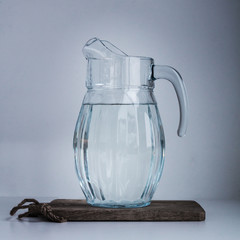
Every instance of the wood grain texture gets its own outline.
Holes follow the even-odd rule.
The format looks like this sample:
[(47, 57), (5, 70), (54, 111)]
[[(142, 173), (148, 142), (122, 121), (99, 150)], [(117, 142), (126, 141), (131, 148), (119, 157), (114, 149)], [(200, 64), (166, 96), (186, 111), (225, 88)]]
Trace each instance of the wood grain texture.
[(152, 201), (150, 206), (145, 207), (141, 208), (125, 208), (119, 209), (105, 208), (93, 207), (87, 204), (85, 200), (56, 199), (49, 203), (54, 213), (59, 216), (63, 216), (65, 218), (69, 221), (205, 221), (205, 211), (197, 202), (193, 201)]

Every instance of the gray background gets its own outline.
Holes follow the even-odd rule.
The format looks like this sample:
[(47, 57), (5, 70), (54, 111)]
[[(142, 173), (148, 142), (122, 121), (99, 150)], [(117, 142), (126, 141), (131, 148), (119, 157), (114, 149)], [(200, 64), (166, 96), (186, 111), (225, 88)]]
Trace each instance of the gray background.
[(97, 36), (102, 39), (107, 39), (129, 54), (153, 57), (156, 64), (166, 64), (175, 67), (182, 75), (187, 87), (190, 105), (189, 125), (187, 137), (178, 139), (176, 132), (179, 119), (179, 113), (177, 101), (173, 88), (167, 81), (158, 81), (155, 92), (165, 130), (167, 147), (165, 167), (154, 199), (240, 199), (240, 127), (239, 95), (240, 89), (240, 5), (239, 1), (204, 0), (138, 1), (125, 0), (121, 1), (37, 0), (1, 0), (0, 5), (0, 196), (50, 196), (70, 198), (83, 198), (75, 172), (72, 145), (72, 138), (75, 124), (84, 94), (86, 90), (85, 83), (86, 62), (80, 50), (88, 39)]

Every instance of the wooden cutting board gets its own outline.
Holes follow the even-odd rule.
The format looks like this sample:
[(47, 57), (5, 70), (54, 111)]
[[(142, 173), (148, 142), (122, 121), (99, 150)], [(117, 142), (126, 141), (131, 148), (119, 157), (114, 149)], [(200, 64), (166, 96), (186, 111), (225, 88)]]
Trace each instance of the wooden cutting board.
[(105, 208), (93, 207), (87, 204), (85, 200), (58, 199), (56, 199), (49, 203), (48, 203), (51, 207), (54, 214), (64, 217), (68, 221), (205, 221), (205, 211), (197, 202), (193, 201), (152, 201), (150, 205), (146, 207), (140, 208), (129, 208), (117, 209)]

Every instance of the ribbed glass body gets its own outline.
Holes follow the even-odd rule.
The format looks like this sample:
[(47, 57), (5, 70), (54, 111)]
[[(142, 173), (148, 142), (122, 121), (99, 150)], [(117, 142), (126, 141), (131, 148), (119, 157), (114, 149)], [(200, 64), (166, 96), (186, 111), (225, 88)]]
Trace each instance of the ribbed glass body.
[(164, 159), (164, 135), (160, 117), (152, 90), (144, 88), (120, 89), (105, 89), (91, 89), (86, 93), (77, 122), (74, 137), (75, 166), (81, 187), (89, 204), (102, 207), (140, 207), (149, 205), (161, 175)]

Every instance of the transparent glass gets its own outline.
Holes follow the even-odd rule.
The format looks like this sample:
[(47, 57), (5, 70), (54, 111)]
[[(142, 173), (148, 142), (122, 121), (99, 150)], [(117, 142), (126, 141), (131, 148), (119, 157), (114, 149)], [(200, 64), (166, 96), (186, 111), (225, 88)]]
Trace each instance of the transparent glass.
[(161, 176), (164, 162), (164, 154), (165, 142), (161, 119), (153, 92), (154, 82), (157, 78), (165, 78), (173, 84), (177, 94), (180, 106), (180, 123), (178, 133), (181, 136), (185, 134), (187, 124), (186, 121), (187, 101), (185, 89), (181, 77), (173, 68), (166, 66), (154, 66), (152, 58), (140, 57), (130, 57), (108, 42), (94, 38), (88, 41), (84, 47), (83, 52), (88, 61), (88, 67), (86, 85), (88, 90), (84, 98), (75, 129), (73, 142), (76, 171), (79, 179), (80, 185), (86, 197), (87, 202), (93, 206), (119, 208), (143, 207), (149, 205)]

